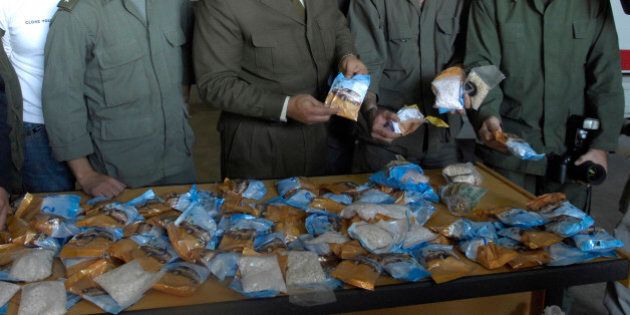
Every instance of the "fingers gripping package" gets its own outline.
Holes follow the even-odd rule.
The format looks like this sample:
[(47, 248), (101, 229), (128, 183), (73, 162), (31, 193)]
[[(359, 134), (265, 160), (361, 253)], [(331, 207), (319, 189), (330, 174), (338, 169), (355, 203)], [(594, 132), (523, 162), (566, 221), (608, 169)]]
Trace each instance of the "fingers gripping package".
[(358, 121), (359, 112), (364, 99), (367, 94), (370, 84), (370, 75), (356, 75), (349, 79), (344, 76), (343, 74), (339, 73), (332, 84), (331, 89), (325, 101), (325, 105), (340, 111), (336, 115), (355, 121)]
[(529, 143), (522, 139), (517, 136), (505, 133), (501, 131), (497, 131), (494, 136), (497, 141), (505, 146), (507, 150), (513, 155), (518, 158), (526, 161), (531, 160), (536, 161), (545, 159), (545, 154), (540, 154), (535, 151)]

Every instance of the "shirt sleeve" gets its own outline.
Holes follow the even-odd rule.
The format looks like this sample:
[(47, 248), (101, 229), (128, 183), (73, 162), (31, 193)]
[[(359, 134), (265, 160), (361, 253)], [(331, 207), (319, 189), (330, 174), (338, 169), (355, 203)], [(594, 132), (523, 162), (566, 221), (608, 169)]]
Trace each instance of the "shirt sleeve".
[(270, 92), (253, 85), (238, 76), (241, 69), (242, 51), (244, 43), (236, 17), (230, 6), (230, 0), (198, 1), (195, 12), (195, 28), (193, 44), (193, 59), (196, 76), (201, 98), (206, 102), (224, 111), (252, 117), (278, 121), (281, 116), (286, 95)]
[(348, 15), (348, 19), (350, 28), (356, 39), (357, 52), (367, 67), (371, 75), (370, 92), (378, 95), (380, 81), (384, 68), (385, 62), (388, 58), (386, 41), (384, 31), (381, 27), (378, 9), (368, 0), (353, 0), (350, 5)]
[(45, 49), (45, 71), (43, 83), (43, 111), (52, 150), (55, 158), (60, 161), (68, 161), (84, 157), (93, 153), (93, 145), (87, 128), (88, 118), (84, 92), (84, 80), (86, 68), (86, 57), (88, 49), (88, 30), (84, 23), (70, 12), (59, 10), (53, 19), (49, 31)]
[[(478, 66), (493, 65), (500, 67), (501, 63), (501, 46), (497, 27), (492, 8), (488, 1), (482, 0), (474, 0), (471, 5), (468, 26), (466, 41), (466, 52), (464, 60), (465, 67), (469, 70)], [(486, 119), (493, 116), (500, 118), (500, 106), (503, 100), (503, 93), (500, 87), (492, 89), (480, 107), (478, 111), (470, 110), (468, 116), (477, 131)]]
[[(5, 190), (10, 191), (10, 170), (12, 158), (11, 158), (10, 129), (8, 122), (8, 107), (5, 92), (3, 89), (0, 93), (0, 187), (4, 188)], [(1, 77), (0, 80), (4, 80)]]
[(624, 94), (622, 84), (621, 64), (619, 52), (618, 37), (614, 24), (610, 2), (601, 2), (603, 7), (597, 23), (597, 36), (588, 55), (585, 67), (586, 73), (586, 95), (587, 113), (596, 115), (599, 119), (601, 131), (592, 143), (592, 148), (608, 151), (616, 150), (618, 143), (619, 134), (623, 124), (624, 108)]

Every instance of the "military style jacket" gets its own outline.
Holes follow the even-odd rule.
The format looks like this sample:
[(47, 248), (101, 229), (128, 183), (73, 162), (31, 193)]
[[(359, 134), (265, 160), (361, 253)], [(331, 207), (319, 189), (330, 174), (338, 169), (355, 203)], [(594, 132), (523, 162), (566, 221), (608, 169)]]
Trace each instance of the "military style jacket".
[(337, 73), (337, 64), (344, 55), (355, 52), (352, 36), (346, 25), (346, 19), (338, 9), (336, 0), (304, 0), (306, 16), (301, 16), (290, 0), (205, 0), (199, 2), (196, 12), (197, 22), (193, 47), (196, 76), (202, 99), (224, 111), (239, 115), (275, 121), (280, 119), (285, 97), (300, 94), (309, 94), (323, 100), (328, 91), (328, 80), (331, 74)]
[[(370, 91), (377, 95), (379, 105), (386, 107), (395, 112), (405, 105), (418, 104), (426, 115), (438, 116), (438, 112), (434, 107), (435, 96), (431, 89), (431, 83), (437, 74), (449, 66), (463, 63), (466, 19), (469, 3), (465, 0), (426, 0), (421, 8), (417, 0), (352, 0), (348, 16), (351, 29), (355, 35), (357, 50), (369, 70), (372, 77)], [(429, 126), (429, 149), (438, 149), (441, 142), (453, 141), (462, 118), (453, 117), (453, 126), (456, 130), (450, 132)], [(412, 150), (411, 146), (403, 143), (414, 139), (402, 139), (395, 142)], [(414, 134), (411, 138), (424, 137), (420, 134)]]
[[(22, 118), (23, 112), (23, 102), (21, 89), (19, 79), (11, 62), (6, 54), (1, 41), (0, 42), (0, 75), (4, 83), (6, 102), (6, 120), (0, 123), (5, 124), (9, 129), (9, 137), (1, 140), (10, 142), (10, 150), (7, 163), (10, 165), (10, 170), (1, 176), (11, 177), (9, 183), (7, 183), (7, 191), (21, 194), (22, 186), (20, 171), (22, 167), (24, 158), (24, 131)], [(0, 38), (4, 36), (5, 30), (0, 30)]]
[(53, 153), (58, 160), (67, 161), (87, 156), (96, 170), (117, 178), (132, 187), (147, 185), (165, 177), (180, 173), (190, 163), (193, 134), (188, 122), (181, 86), (188, 83), (187, 71), (190, 67), (184, 49), (191, 33), (191, 2), (187, 0), (146, 0), (146, 20), (130, 0), (72, 0), (60, 2), (60, 9), (53, 18), (45, 49), (45, 72), (43, 92), (43, 108)]
[[(478, 112), (472, 114), (471, 119), (477, 128), (490, 116), (500, 117), (504, 130), (522, 137), (529, 142), (540, 152), (564, 153), (566, 149), (566, 122), (571, 115), (584, 115), (600, 119), (602, 129), (594, 141), (592, 148), (615, 151), (623, 117), (624, 97), (622, 88), (618, 42), (609, 1), (591, 0), (551, 0), (547, 7), (544, 0), (474, 0), (471, 9), (465, 63), (468, 68), (490, 64), (498, 65), (507, 78), (500, 87), (493, 90)], [(545, 162), (524, 162), (481, 146), (478, 151), (485, 162), (509, 170), (543, 176), (546, 167)]]

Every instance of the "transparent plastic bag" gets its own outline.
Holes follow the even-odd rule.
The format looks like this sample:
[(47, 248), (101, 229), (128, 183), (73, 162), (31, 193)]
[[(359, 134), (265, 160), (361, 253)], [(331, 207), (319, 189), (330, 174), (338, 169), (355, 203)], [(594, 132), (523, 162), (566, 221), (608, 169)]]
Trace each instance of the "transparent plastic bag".
[(306, 218), (305, 225), (306, 229), (308, 233), (316, 237), (327, 232), (331, 232), (333, 231), (338, 232), (341, 227), (341, 219), (339, 216), (332, 214), (312, 214)]
[(342, 244), (346, 243), (350, 241), (347, 237), (337, 232), (328, 232), (314, 238), (309, 234), (300, 236), (301, 243), (303, 244), (305, 249), (317, 253), (318, 255), (325, 256), (331, 254), (331, 249), (329, 244)]
[(94, 280), (102, 289), (106, 291), (117, 304), (124, 309), (138, 302), (144, 295), (163, 275), (165, 271), (161, 271), (157, 273), (145, 271), (139, 261), (135, 260), (97, 277)]
[(497, 239), (497, 235), (496, 228), (493, 222), (476, 222), (465, 219), (458, 219), (458, 220), (449, 225), (441, 230), (440, 233), (444, 236), (456, 240), (469, 240), (475, 238), (484, 238), (492, 240)]
[(444, 177), (448, 183), (464, 183), (472, 185), (479, 186), (482, 184), (482, 177), (480, 173), (473, 164), (469, 162), (469, 163), (452, 164), (443, 169), (442, 173)]
[(433, 92), (436, 96), (435, 107), (439, 109), (440, 114), (464, 109), (464, 81), (466, 76), (464, 70), (460, 67), (451, 67), (442, 72), (433, 80), (432, 85)]
[(615, 238), (603, 229), (595, 229), (587, 233), (578, 234), (573, 237), (576, 247), (583, 251), (588, 252), (609, 252), (619, 248), (623, 248), (625, 243)]
[(483, 198), (487, 192), (487, 189), (477, 186), (464, 183), (452, 183), (443, 187), (441, 191), (441, 197), (442, 201), (448, 208), (452, 215), (461, 216), (470, 214)]
[(527, 161), (536, 161), (543, 160), (546, 156), (545, 154), (541, 154), (537, 153), (529, 143), (522, 139), (514, 135), (508, 134), (501, 131), (496, 131), (494, 136), (496, 140), (504, 145), (508, 152), (509, 152), (514, 156), (522, 160)]
[(14, 284), (7, 282), (1, 282), (0, 280), (0, 313), (3, 308), (7, 307), (9, 302), (13, 297), (21, 288), (19, 285)]
[(368, 221), (376, 219), (378, 217), (385, 217), (396, 220), (406, 219), (409, 214), (409, 207), (401, 205), (385, 205), (377, 204), (359, 203), (355, 203), (343, 209), (340, 216), (349, 219), (355, 216), (359, 216), (363, 220)]
[(44, 282), (40, 282), (27, 285), (22, 288), (22, 294), (18, 313), (21, 315), (38, 315), (42, 314), (53, 315), (61, 315), (66, 313), (66, 290), (63, 281), (48, 281)]
[(425, 199), (433, 201), (437, 198), (431, 195), (435, 193), (429, 183), (429, 178), (425, 175), (423, 170), (419, 165), (404, 161), (394, 161), (389, 163), (384, 170), (373, 174), (370, 178), (370, 181), (387, 187), (407, 191), (415, 191), (423, 193), (426, 195)]
[(391, 253), (399, 251), (406, 236), (408, 225), (406, 220), (385, 221), (381, 220), (376, 223), (372, 224), (365, 222), (357, 222), (351, 225), (348, 231), (349, 234), (353, 239), (358, 240), (365, 249), (374, 254), (380, 254)]
[(376, 283), (382, 271), (382, 266), (375, 259), (365, 256), (359, 256), (351, 260), (345, 260), (341, 262), (331, 274), (334, 277), (350, 285), (370, 291), (374, 291)]
[(243, 292), (247, 293), (251, 293), (263, 291), (280, 292), (286, 293), (287, 291), (286, 285), (278, 263), (278, 258), (274, 255), (272, 256), (242, 256), (239, 260), (240, 281), (242, 286)]
[(164, 266), (166, 271), (159, 281), (153, 285), (153, 289), (169, 294), (177, 296), (192, 296), (197, 290), (207, 279), (209, 275), (209, 271), (202, 266), (195, 264), (184, 262), (176, 262)]
[(513, 226), (523, 228), (531, 228), (541, 226), (545, 224), (545, 220), (542, 216), (535, 212), (526, 211), (526, 210), (515, 208), (503, 212), (497, 215), (497, 218), (504, 224), (509, 226)]
[(421, 126), (424, 121), (424, 115), (420, 111), (417, 105), (412, 105), (410, 106), (406, 106), (400, 109), (397, 113), (399, 120), (398, 122), (392, 122), (391, 125), (394, 132), (403, 136), (406, 136), (414, 132)]
[(413, 258), (407, 255), (393, 254), (388, 254), (380, 257), (380, 261), (384, 269), (392, 278), (403, 281), (410, 282), (416, 282), (430, 277), (430, 273)]
[(51, 196), (43, 197), (41, 208), (41, 212), (61, 217), (67, 220), (74, 221), (82, 211), (80, 205), (81, 197), (77, 195), (55, 195)]
[(81, 220), (77, 221), (76, 226), (81, 227), (116, 228), (122, 228), (135, 222), (144, 220), (135, 207), (118, 203), (112, 203), (89, 213)]
[(355, 75), (349, 79), (345, 77), (342, 73), (339, 73), (333, 82), (329, 93), (324, 103), (331, 108), (340, 110), (336, 115), (355, 121), (358, 121), (359, 112), (364, 99), (366, 96), (370, 85), (371, 75)]
[(28, 250), (25, 250), (19, 254), (17, 258), (13, 262), (12, 266), (9, 273), (9, 277), (15, 281), (26, 282), (32, 282), (44, 280), (52, 274), (52, 267), (53, 259), (55, 255), (54, 251), (39, 249), (32, 249)]
[(309, 251), (290, 251), (288, 254), (288, 261), (286, 275), (286, 281), (287, 287), (294, 287), (315, 284), (323, 284), (326, 280), (326, 275), (319, 261), (319, 258), (317, 254)]

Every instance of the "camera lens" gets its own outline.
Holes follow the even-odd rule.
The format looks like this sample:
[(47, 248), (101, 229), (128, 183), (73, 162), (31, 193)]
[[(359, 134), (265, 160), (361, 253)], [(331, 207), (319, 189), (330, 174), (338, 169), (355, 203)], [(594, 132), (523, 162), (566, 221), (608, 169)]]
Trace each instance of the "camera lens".
[(603, 183), (607, 176), (606, 172), (603, 166), (596, 164), (592, 162), (588, 161), (579, 166), (574, 167), (572, 171), (571, 177), (576, 180), (584, 182), (589, 184), (596, 185)]

